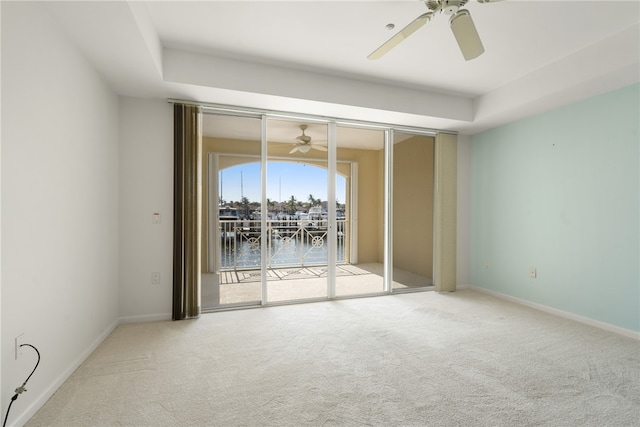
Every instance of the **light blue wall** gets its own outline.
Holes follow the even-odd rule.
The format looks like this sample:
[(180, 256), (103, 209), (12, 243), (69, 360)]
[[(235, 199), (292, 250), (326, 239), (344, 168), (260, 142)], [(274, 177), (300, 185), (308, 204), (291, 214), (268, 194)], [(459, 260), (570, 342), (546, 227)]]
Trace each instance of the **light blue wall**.
[[(640, 153), (639, 121), (640, 117), (640, 84), (631, 86), (473, 136), (471, 146), (471, 283), (477, 286), (635, 331), (640, 331), (640, 177), (639, 173)], [(529, 275), (530, 267), (537, 267), (538, 278), (531, 279)]]

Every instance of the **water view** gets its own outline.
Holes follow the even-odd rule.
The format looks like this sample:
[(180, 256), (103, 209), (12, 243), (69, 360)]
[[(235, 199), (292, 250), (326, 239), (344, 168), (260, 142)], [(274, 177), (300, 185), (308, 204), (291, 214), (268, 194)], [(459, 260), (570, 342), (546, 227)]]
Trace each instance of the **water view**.
[[(311, 221), (267, 220), (267, 267), (312, 266), (327, 265), (327, 220), (321, 220)], [(259, 269), (261, 262), (261, 244), (260, 227), (258, 222), (251, 223), (244, 221), (221, 221), (220, 242), (220, 270), (249, 269)], [(338, 222), (337, 241), (337, 263), (346, 263), (345, 250), (345, 220), (341, 218)]]

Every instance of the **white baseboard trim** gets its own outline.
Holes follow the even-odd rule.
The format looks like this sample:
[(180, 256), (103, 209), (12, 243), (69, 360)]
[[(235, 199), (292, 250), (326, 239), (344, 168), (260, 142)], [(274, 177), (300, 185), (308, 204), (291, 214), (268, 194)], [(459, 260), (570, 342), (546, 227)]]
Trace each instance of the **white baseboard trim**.
[(158, 314), (139, 315), (133, 316), (128, 316), (120, 317), (119, 322), (120, 324), (149, 322), (160, 321), (172, 320), (172, 313), (160, 313)]
[(561, 310), (515, 297), (505, 294), (472, 285), (458, 285), (457, 289), (469, 289), (490, 295), (512, 302), (516, 303), (545, 312), (595, 327), (640, 341), (640, 332), (633, 331), (628, 329), (606, 323), (583, 316)]
[(87, 348), (79, 354), (59, 376), (16, 418), (8, 425), (15, 426), (23, 426), (51, 397), (58, 389), (111, 333), (113, 332), (120, 322), (116, 320), (109, 325)]

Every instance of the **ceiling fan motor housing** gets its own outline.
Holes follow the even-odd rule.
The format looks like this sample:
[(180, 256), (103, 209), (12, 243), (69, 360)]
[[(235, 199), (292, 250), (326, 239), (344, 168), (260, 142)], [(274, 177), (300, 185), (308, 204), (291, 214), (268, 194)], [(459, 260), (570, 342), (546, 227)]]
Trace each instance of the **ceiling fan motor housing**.
[(435, 11), (440, 11), (447, 15), (453, 15), (462, 7), (467, 3), (467, 0), (427, 0), (426, 4), (429, 9)]

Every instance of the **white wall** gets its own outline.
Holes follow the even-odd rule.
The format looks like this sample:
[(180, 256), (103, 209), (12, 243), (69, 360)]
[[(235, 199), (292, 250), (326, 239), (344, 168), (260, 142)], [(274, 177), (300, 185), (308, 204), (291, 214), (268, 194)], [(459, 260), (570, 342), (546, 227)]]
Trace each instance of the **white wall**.
[[(2, 201), (1, 194), (2, 182), (1, 178), (2, 174), (2, 137), (0, 137), (0, 242), (2, 241), (2, 208)], [(1, 249), (2, 245), (0, 244), (0, 346), (2, 342), (2, 291), (2, 262), (1, 264), (2, 256)], [(0, 55), (0, 99), (2, 99), (2, 55)], [(2, 135), (2, 102), (0, 101), (0, 136)], [(0, 27), (1, 29), (2, 15), (2, 3), (0, 0)], [(0, 365), (0, 386), (2, 383), (2, 375), (1, 362)], [(2, 35), (0, 30), (0, 47), (2, 44)], [(3, 413), (2, 408), (0, 404), (0, 413)], [(0, 363), (2, 359), (1, 352), (0, 352)], [(0, 398), (2, 397), (0, 391)]]
[[(171, 318), (172, 280), (173, 178), (173, 107), (165, 100), (149, 100), (121, 97), (120, 102), (120, 247), (120, 314), (124, 321), (139, 321)], [(161, 284), (151, 284), (151, 272), (160, 272)], [(153, 212), (160, 212), (161, 224), (152, 224)]]
[(2, 348), (1, 361), (2, 383), (0, 402), (3, 417), (15, 388), (23, 383), (35, 363), (36, 355), (27, 348), (19, 361), (14, 360), (14, 337), (24, 332), (24, 341), (35, 345), (42, 353), (42, 361), (27, 387), (28, 391), (13, 404), (8, 425), (19, 425), (26, 421), (106, 335), (116, 326), (118, 314), (118, 99), (88, 62), (73, 48), (39, 5), (31, 2), (3, 2), (2, 7), (2, 239)]

